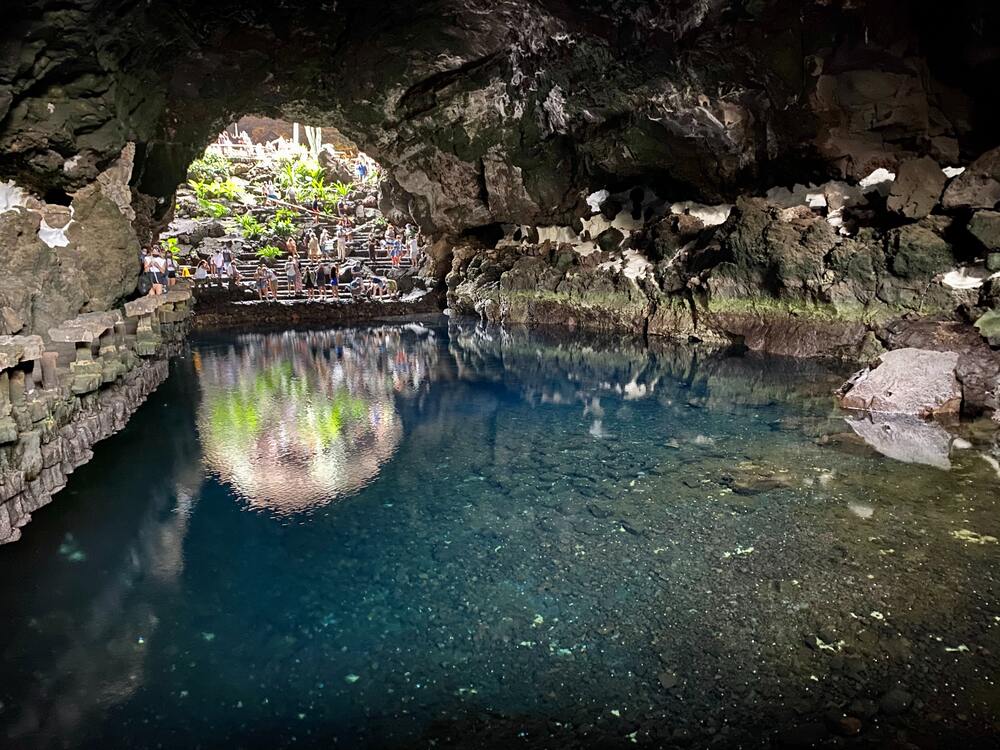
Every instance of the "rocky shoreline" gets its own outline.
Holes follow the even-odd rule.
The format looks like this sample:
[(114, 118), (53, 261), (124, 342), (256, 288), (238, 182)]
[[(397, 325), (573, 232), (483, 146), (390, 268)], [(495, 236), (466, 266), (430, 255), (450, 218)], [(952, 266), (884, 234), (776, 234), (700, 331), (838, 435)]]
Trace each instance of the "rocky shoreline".
[(251, 299), (241, 292), (204, 288), (197, 292), (192, 325), (195, 330), (202, 331), (233, 329), (264, 329), (280, 327), (340, 325), (391, 318), (408, 318), (440, 313), (442, 306), (441, 295), (433, 291), (413, 301), (364, 301), (347, 304), (330, 302), (261, 302)]
[(0, 336), (0, 544), (16, 541), (33, 512), (52, 501), (53, 495), (65, 486), (69, 475), (92, 457), (94, 444), (124, 428), (132, 414), (169, 375), (169, 359), (184, 348), (190, 319), (190, 290), (180, 289), (158, 297), (144, 297), (126, 304), (123, 311), (84, 314), (48, 331), (50, 343), (44, 345), (40, 336)]

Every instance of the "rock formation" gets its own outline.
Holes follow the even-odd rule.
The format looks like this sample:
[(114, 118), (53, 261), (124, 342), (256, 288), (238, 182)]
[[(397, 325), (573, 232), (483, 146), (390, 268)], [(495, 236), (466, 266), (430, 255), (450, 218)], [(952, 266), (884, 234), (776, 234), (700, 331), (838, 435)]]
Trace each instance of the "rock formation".
[(1000, 10), (985, 3), (959, 1), (946, 9), (900, 0), (733, 0), (570, 4), (541, 0), (444, 0), (433, 3), (346, 0), (327, 6), (235, 3), (34, 0), (10, 11), (0, 64), (0, 179), (9, 180), (0, 201), (3, 266), (19, 269), (16, 282), (0, 289), (3, 328), (35, 333), (70, 314), (105, 307), (131, 290), (135, 229), (146, 239), (167, 214), (189, 162), (222, 127), (247, 112), (335, 126), (387, 168), (380, 206), (393, 222), (415, 221), (434, 238), (433, 266), (447, 282), (453, 309), (505, 322), (549, 323), (677, 336), (718, 337), (778, 353), (868, 358), (886, 345), (881, 328), (904, 315), (940, 315), (985, 329), (983, 341), (995, 341), (990, 314), (996, 307), (994, 210), (1000, 197), (1000, 154), (992, 125), (997, 115), (995, 52)]

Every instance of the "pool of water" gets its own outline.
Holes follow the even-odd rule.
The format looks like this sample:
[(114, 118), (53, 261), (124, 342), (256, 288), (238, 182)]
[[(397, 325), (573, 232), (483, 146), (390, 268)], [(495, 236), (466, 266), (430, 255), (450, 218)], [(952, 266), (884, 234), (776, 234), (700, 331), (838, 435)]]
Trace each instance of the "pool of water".
[(122, 433), (106, 441), (15, 544), (0, 549), (0, 746), (31, 748), (743, 746), (909, 742), (918, 747), (996, 747), (1000, 671), (1000, 473), (996, 435), (979, 423), (958, 428), (845, 418), (829, 395), (846, 373), (842, 367), (616, 339), (410, 324), (321, 331), (249, 334), (199, 339)]

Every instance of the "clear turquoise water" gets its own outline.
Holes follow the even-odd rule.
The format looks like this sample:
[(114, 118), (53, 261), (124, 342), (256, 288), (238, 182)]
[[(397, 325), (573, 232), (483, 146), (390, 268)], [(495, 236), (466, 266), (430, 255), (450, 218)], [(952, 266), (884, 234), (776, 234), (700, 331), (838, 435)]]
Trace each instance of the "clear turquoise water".
[[(973, 534), (1000, 537), (996, 436), (978, 426), (961, 428), (969, 447), (938, 427), (847, 423), (829, 397), (844, 368), (656, 344), (439, 326), (378, 326), (325, 332), (255, 334), (198, 340), (124, 432), (100, 445), (52, 505), (37, 513), (21, 542), (0, 549), (0, 745), (21, 748), (347, 747), (771, 746), (799, 742), (876, 742), (886, 738), (991, 747), (998, 719), (998, 544)], [(880, 698), (900, 686), (913, 700), (903, 713), (877, 709)], [(844, 712), (862, 719), (861, 739), (839, 739), (837, 721)]]

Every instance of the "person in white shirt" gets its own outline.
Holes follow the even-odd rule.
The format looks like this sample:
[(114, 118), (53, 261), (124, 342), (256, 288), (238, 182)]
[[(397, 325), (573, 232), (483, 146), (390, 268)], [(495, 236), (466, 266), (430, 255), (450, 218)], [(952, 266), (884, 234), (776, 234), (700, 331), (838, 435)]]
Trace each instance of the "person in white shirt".
[(222, 284), (222, 276), (225, 265), (225, 259), (221, 250), (216, 250), (211, 259), (213, 272), (218, 280), (220, 287)]
[(152, 283), (149, 294), (152, 295), (159, 295), (163, 293), (167, 280), (167, 266), (166, 261), (162, 256), (160, 249), (157, 247), (152, 250), (152, 254), (146, 257), (145, 266), (145, 271), (151, 274), (152, 278)]

